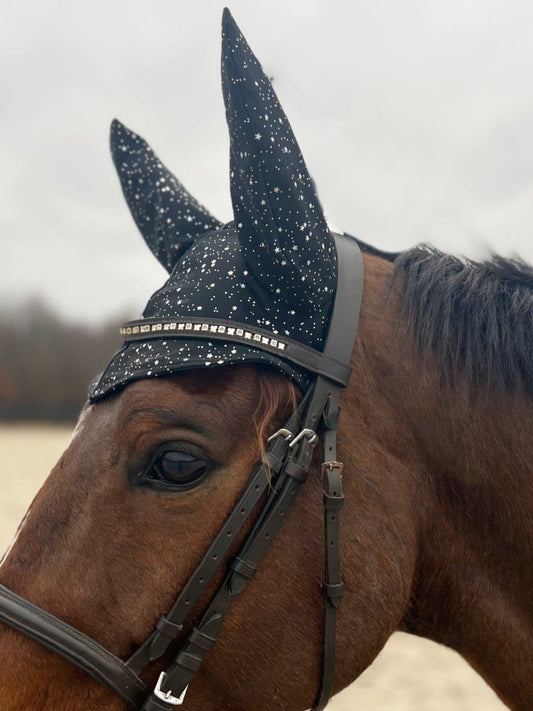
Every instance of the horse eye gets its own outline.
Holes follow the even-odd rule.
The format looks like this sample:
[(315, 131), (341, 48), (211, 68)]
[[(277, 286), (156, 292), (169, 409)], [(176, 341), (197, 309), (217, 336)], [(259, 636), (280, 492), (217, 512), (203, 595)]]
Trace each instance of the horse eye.
[(149, 479), (172, 487), (176, 489), (187, 489), (197, 485), (203, 479), (207, 472), (208, 464), (206, 460), (197, 457), (185, 452), (177, 450), (168, 450), (159, 455), (153, 464), (149, 475)]

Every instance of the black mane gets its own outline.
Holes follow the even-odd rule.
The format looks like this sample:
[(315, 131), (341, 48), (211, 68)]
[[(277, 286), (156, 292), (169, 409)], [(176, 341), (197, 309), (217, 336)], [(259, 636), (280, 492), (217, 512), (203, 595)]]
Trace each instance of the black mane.
[(394, 261), (394, 273), (393, 284), (401, 285), (399, 290), (402, 316), (412, 335), (423, 360), (436, 355), (440, 363), (444, 380), (452, 385), (459, 373), (463, 375), (473, 390), (489, 392), (511, 391), (523, 387), (533, 396), (533, 268), (519, 259), (507, 259), (494, 255), (489, 261), (477, 262), (444, 254), (433, 248), (423, 245), (399, 254)]

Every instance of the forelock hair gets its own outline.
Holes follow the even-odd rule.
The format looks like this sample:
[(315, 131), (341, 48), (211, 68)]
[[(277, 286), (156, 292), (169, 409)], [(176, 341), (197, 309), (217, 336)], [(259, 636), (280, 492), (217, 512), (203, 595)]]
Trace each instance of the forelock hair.
[(260, 369), (259, 374), (259, 401), (253, 419), (256, 431), (260, 459), (265, 465), (269, 466), (265, 456), (267, 439), (274, 433), (277, 419), (279, 426), (295, 412), (298, 404), (299, 390), (295, 385), (282, 375), (270, 369)]

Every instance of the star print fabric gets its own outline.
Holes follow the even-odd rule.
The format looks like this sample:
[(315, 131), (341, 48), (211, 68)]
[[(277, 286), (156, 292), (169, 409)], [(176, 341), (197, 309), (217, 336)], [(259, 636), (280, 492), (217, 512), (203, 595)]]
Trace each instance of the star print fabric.
[(220, 223), (202, 206), (195, 199), (163, 164), (148, 145), (141, 137), (130, 131), (118, 121), (114, 120), (111, 126), (110, 144), (112, 157), (118, 173), (123, 192), (133, 217), (146, 242), (156, 257), (170, 273), (181, 255), (193, 244), (195, 239), (209, 230), (216, 228)]
[(223, 19), (222, 65), (222, 82), (230, 140), (230, 183), (235, 220), (238, 226), (242, 245), (256, 280), (263, 283), (268, 275), (273, 287), (283, 288), (288, 302), (301, 308), (328, 309), (336, 284), (336, 258), (334, 246), (313, 185), (294, 135), (270, 82), (229, 12), (225, 9)]
[[(230, 138), (231, 190), (235, 221), (223, 226), (192, 198), (178, 180), (167, 170), (143, 139), (115, 121), (112, 127), (112, 152), (126, 198), (138, 227), (155, 255), (172, 272), (167, 282), (149, 300), (142, 317), (152, 319), (197, 318), (229, 320), (268, 331), (275, 336), (288, 338), (322, 351), (336, 286), (336, 257), (334, 245), (302, 157), (289, 125), (270, 83), (227, 10), (223, 19), (222, 76)], [(213, 340), (197, 340), (190, 334), (173, 337), (166, 333), (159, 338), (126, 342), (93, 387), (90, 397), (93, 402), (134, 380), (171, 374), (182, 370), (248, 362), (264, 364), (278, 369), (304, 390), (312, 374), (280, 356), (249, 345)]]

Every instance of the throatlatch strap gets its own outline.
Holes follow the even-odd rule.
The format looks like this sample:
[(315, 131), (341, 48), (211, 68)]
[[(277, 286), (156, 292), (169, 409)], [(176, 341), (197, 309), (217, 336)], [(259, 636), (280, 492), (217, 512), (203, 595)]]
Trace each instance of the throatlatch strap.
[[(324, 491), (323, 495), (324, 511), (324, 556), (325, 578), (323, 589), (325, 598), (324, 617), (324, 643), (320, 687), (312, 711), (323, 711), (331, 697), (334, 679), (336, 648), (336, 616), (344, 590), (341, 568), (340, 545), (340, 510), (344, 501), (342, 486), (342, 464), (337, 461), (336, 441), (339, 413), (340, 388), (333, 387), (323, 417), (324, 428), (324, 463), (322, 469)], [(328, 336), (328, 345), (331, 337), (335, 350), (330, 354), (347, 364), (350, 360), (357, 331), (363, 291), (364, 266), (361, 253), (354, 239), (345, 234), (342, 240), (334, 234), (339, 268), (337, 293)], [(347, 306), (355, 309), (351, 317), (345, 311)]]
[(340, 550), (340, 512), (344, 502), (344, 497), (342, 489), (342, 462), (332, 461), (322, 464), (323, 487), (324, 521), (325, 580), (323, 586), (323, 591), (325, 599), (324, 616), (324, 653), (321, 686), (313, 711), (322, 711), (327, 704), (331, 695), (334, 677), (335, 659), (335, 646), (336, 614), (344, 592), (344, 585), (342, 580)]

